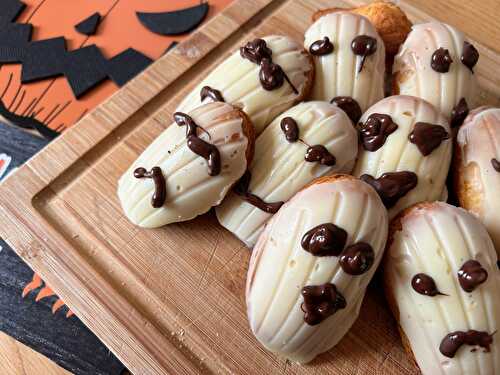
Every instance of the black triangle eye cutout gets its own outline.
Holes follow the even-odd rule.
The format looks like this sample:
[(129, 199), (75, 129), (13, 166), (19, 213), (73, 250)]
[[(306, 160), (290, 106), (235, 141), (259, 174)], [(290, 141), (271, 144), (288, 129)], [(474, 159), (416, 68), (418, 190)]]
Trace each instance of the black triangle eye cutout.
[(204, 20), (208, 13), (209, 7), (209, 3), (202, 3), (196, 6), (175, 11), (158, 13), (152, 13), (136, 12), (137, 16), (142, 24), (153, 33), (168, 36), (178, 35), (186, 33), (194, 29)]
[(75, 26), (76, 31), (77, 31), (82, 34), (89, 36), (94, 35), (96, 32), (98, 27), (101, 20), (101, 15), (97, 12), (82, 21)]

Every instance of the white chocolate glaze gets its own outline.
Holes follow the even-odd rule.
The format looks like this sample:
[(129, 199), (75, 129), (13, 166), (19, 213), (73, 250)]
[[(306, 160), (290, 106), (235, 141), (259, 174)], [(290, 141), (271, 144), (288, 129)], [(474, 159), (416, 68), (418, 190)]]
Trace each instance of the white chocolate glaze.
[[(439, 349), (442, 340), (449, 332), (473, 330), (485, 331), (490, 334), (500, 329), (500, 272), (496, 266), (497, 257), (491, 241), (485, 229), (477, 219), (462, 209), (440, 202), (419, 204), (404, 214), (401, 220), (401, 228), (393, 233), (393, 241), (389, 243), (384, 262), (384, 275), (387, 291), (394, 298), (395, 310), (399, 312), (397, 319), (407, 337), (417, 363), (424, 375), (494, 375), (500, 373), (500, 343), (498, 333), (494, 334), (490, 352), (486, 354), (482, 348), (463, 345), (452, 358), (444, 356)], [(461, 287), (456, 274), (464, 263), (471, 259), (477, 260), (488, 273), (488, 279), (468, 294)], [(417, 273), (425, 273), (433, 278), (439, 291), (445, 294), (432, 297), (417, 293), (412, 287), (411, 280)]]
[[(188, 112), (201, 104), (200, 91), (205, 85), (220, 91), (225, 101), (243, 109), (250, 118), (258, 135), (278, 115), (288, 109), (300, 99), (304, 97), (311, 84), (313, 66), (309, 56), (298, 43), (288, 37), (274, 35), (261, 38), (266, 41), (267, 45), (272, 51), (272, 60), (282, 68), (298, 91), (298, 95), (294, 93), (292, 87), (285, 81), (281, 87), (271, 91), (265, 90), (259, 80), (260, 66), (240, 56), (240, 50), (236, 51), (213, 70), (180, 104), (177, 111)], [(207, 98), (205, 102), (211, 100)]]
[[(384, 97), (385, 47), (383, 42), (375, 29), (368, 19), (362, 16), (347, 12), (336, 12), (319, 18), (305, 33), (304, 47), (308, 50), (313, 43), (327, 36), (333, 44), (334, 52), (321, 56), (313, 56), (315, 63), (315, 81), (311, 98), (317, 100), (331, 101), (336, 96), (349, 96), (357, 101), (363, 112), (370, 106)], [(354, 54), (351, 48), (351, 44), (354, 38), (361, 35), (367, 35), (377, 39), (377, 48), (374, 54), (367, 57), (360, 73), (358, 70), (362, 57)]]
[[(252, 331), (264, 347), (278, 355), (301, 363), (305, 363), (336, 345), (347, 332), (357, 318), (367, 285), (372, 277), (382, 257), (387, 235), (388, 220), (386, 211), (375, 191), (361, 181), (348, 176), (344, 176), (339, 179), (320, 183), (315, 183), (298, 193), (279, 210), (268, 223), (260, 237), (252, 254), (248, 274), (246, 296), (248, 317)], [(317, 257), (301, 248), (301, 239), (308, 230), (322, 223), (333, 223), (348, 232), (347, 245), (363, 241), (371, 245), (375, 255), (374, 263), (364, 274), (356, 276), (349, 275), (341, 269), (336, 256)], [(301, 305), (303, 301), (301, 290), (305, 285), (318, 285), (331, 282), (346, 299), (347, 307), (339, 310), (317, 325), (312, 326), (305, 323)]]
[[(119, 182), (118, 193), (124, 212), (130, 221), (142, 227), (152, 228), (175, 222), (188, 220), (208, 211), (211, 207), (220, 203), (233, 184), (242, 176), (247, 167), (246, 150), (250, 143), (243, 130), (243, 116), (239, 110), (226, 103), (217, 102), (204, 105), (188, 113), (196, 123), (210, 135), (210, 140), (205, 132), (198, 130), (198, 137), (217, 146), (221, 157), (221, 173), (216, 176), (208, 176), (207, 161), (188, 148), (186, 140), (186, 126), (179, 127), (175, 122), (167, 128), (139, 157), (122, 177)], [(152, 208), (151, 199), (154, 192), (154, 182), (150, 179), (138, 179), (134, 177), (134, 170), (140, 166), (149, 170), (156, 165), (160, 167), (166, 180), (166, 201), (162, 208)]]
[[(469, 108), (475, 107), (475, 97), (477, 93), (477, 81), (475, 76), (460, 60), (462, 54), (465, 37), (463, 33), (449, 25), (437, 22), (426, 23), (414, 25), (410, 33), (395, 58), (393, 69), (395, 76), (396, 94), (409, 95), (420, 97), (431, 103), (446, 117), (450, 117), (453, 108), (457, 105), (461, 98), (465, 98)], [(438, 48), (443, 48), (448, 50), (453, 61), (447, 73), (439, 73), (431, 68), (431, 57)]]
[(403, 209), (415, 203), (423, 201), (434, 201), (442, 198), (452, 154), (452, 143), (450, 139), (444, 140), (430, 155), (424, 156), (419, 150), (416, 145), (410, 142), (408, 138), (413, 129), (416, 122), (425, 122), (443, 126), (451, 136), (450, 128), (444, 116), (438, 113), (434, 107), (427, 102), (419, 98), (399, 95), (386, 98), (372, 106), (361, 118), (362, 123), (373, 113), (388, 114), (398, 126), (397, 130), (388, 136), (383, 146), (374, 152), (367, 151), (361, 144), (357, 162), (353, 174), (358, 177), (364, 174), (368, 174), (376, 178), (387, 172), (406, 171), (414, 172), (418, 177), (418, 184), (397, 202), (389, 211), (389, 218), (393, 217)]
[(500, 108), (481, 107), (471, 112), (458, 132), (456, 152), (460, 153), (462, 173), (460, 178), (476, 192), (474, 201), (461, 200), (461, 205), (478, 217), (486, 227), (499, 254), (500, 254), (500, 222), (499, 218), (500, 208), (500, 173), (494, 169), (491, 160), (494, 158), (500, 161)]
[[(256, 140), (256, 155), (249, 169), (252, 176), (249, 191), (267, 202), (285, 202), (306, 185), (316, 178), (333, 173), (351, 173), (357, 154), (357, 133), (346, 114), (334, 105), (327, 102), (312, 101), (298, 104), (275, 119)], [(245, 201), (239, 196), (234, 193), (230, 193), (220, 206), (216, 208), (216, 213), (220, 223), (244, 242), (248, 247), (253, 247), (266, 222), (271, 218), (273, 214), (267, 213)], [(328, 166), (315, 162), (307, 162), (304, 158), (308, 148), (307, 144), (312, 145), (322, 144), (336, 157), (336, 165)], [(286, 117), (291, 117), (296, 121), (299, 129), (299, 136), (304, 143), (299, 141), (292, 143), (288, 142), (280, 126), (281, 120)]]

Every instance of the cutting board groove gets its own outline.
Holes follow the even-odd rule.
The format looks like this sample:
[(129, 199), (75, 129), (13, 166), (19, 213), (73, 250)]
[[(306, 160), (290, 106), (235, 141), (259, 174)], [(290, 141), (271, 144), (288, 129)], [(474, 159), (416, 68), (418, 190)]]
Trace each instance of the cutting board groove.
[[(216, 64), (245, 41), (257, 35), (286, 34), (300, 41), (313, 11), (331, 6), (350, 7), (360, 1), (236, 0), (192, 36), (88, 115), (0, 185), (0, 234), (52, 287), (91, 330), (136, 374), (191, 373), (272, 373), (415, 374), (418, 370), (404, 352), (393, 320), (387, 308), (377, 279), (372, 284), (356, 325), (335, 349), (321, 356), (308, 366), (293, 365), (268, 353), (257, 344), (248, 327), (245, 310), (244, 289), (249, 253), (241, 243), (218, 225), (212, 212), (192, 221), (155, 230), (144, 230), (133, 226), (124, 218), (116, 194), (117, 180), (130, 164), (161, 131), (171, 123), (171, 114), (183, 96)], [(498, 104), (500, 77), (493, 77), (488, 73), (500, 66), (499, 56), (477, 44), (482, 54), (477, 73), (483, 87), (481, 101)], [(402, 1), (401, 5), (413, 20), (422, 21), (431, 18)]]

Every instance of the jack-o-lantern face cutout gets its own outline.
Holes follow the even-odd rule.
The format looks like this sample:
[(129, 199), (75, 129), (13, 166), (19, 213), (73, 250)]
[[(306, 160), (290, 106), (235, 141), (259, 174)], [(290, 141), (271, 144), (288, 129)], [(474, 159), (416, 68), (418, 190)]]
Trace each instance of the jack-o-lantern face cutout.
[[(57, 133), (74, 124), (88, 112), (156, 59), (163, 55), (170, 45), (184, 37), (160, 35), (157, 30), (146, 27), (144, 20), (168, 18), (171, 11), (178, 15), (174, 34), (193, 29), (204, 19), (207, 11), (209, 17), (222, 9), (231, 0), (210, 0), (208, 5), (195, 0), (178, 0), (174, 1), (156, 0), (145, 2), (141, 0), (73, 0), (67, 3), (56, 0), (23, 0), (24, 6), (13, 1), (12, 9), (6, 9), (0, 16), (0, 95), (0, 114), (19, 126), (38, 129), (45, 137), (55, 137)], [(26, 61), (27, 68), (23, 70)]]

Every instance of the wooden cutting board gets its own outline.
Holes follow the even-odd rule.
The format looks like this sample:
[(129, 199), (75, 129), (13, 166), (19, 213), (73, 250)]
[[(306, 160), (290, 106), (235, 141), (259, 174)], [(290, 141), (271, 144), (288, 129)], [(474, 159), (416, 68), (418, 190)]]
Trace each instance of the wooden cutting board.
[[(403, 350), (395, 324), (387, 308), (377, 276), (370, 287), (357, 322), (338, 346), (306, 366), (292, 364), (266, 352), (254, 339), (247, 324), (244, 296), (245, 277), (250, 253), (236, 238), (219, 226), (212, 212), (192, 221), (155, 230), (144, 230), (133, 226), (124, 217), (116, 196), (117, 180), (141, 152), (171, 121), (171, 114), (183, 96), (215, 65), (248, 39), (269, 34), (286, 34), (300, 40), (314, 10), (333, 6), (348, 7), (359, 5), (360, 1), (294, 0), (236, 0), (191, 37), (83, 119), (79, 125), (69, 130), (0, 185), (0, 234), (32, 268), (44, 278), (89, 328), (136, 374), (234, 373), (239, 374), (302, 373), (369, 374), (416, 374), (418, 370)], [(500, 106), (500, 56), (475, 42), (482, 56), (476, 70), (482, 88), (480, 101)], [(400, 1), (402, 7), (413, 21), (420, 22), (433, 18)]]

